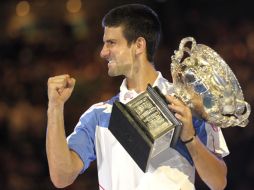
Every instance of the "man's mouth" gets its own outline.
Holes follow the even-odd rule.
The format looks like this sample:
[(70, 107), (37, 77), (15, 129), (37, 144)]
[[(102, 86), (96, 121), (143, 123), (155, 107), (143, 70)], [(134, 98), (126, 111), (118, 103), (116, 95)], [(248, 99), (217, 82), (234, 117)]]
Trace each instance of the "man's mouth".
[(113, 64), (113, 61), (111, 59), (108, 63), (108, 67), (109, 66)]

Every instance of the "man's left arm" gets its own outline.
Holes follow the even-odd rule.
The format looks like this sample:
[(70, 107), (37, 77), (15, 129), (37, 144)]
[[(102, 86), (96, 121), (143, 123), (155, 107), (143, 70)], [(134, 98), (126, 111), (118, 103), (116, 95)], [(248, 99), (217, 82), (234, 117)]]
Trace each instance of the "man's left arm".
[(182, 122), (183, 126), (182, 132), (180, 137), (183, 142), (185, 142), (187, 148), (194, 162), (197, 171), (201, 179), (213, 190), (221, 190), (225, 188), (227, 183), (227, 167), (224, 161), (216, 155), (207, 149), (207, 148), (200, 140), (195, 134), (195, 130), (192, 123), (192, 114), (190, 109), (182, 102), (176, 98), (170, 96), (166, 96), (170, 103), (169, 108), (175, 112), (175, 116)]
[(216, 190), (220, 190), (225, 188), (227, 183), (227, 167), (225, 163), (222, 158), (220, 158), (213, 153), (208, 150), (204, 144), (200, 141), (198, 137), (195, 137), (192, 141), (186, 144), (186, 146), (194, 162), (194, 164), (198, 173), (201, 178), (211, 189)]

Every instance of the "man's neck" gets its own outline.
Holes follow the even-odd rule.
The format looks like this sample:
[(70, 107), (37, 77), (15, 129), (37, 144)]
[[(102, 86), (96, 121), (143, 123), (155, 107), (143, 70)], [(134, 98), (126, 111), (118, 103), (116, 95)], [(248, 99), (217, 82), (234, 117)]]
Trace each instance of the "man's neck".
[(154, 67), (151, 63), (143, 63), (138, 70), (129, 77), (126, 77), (127, 87), (130, 90), (134, 90), (138, 93), (142, 92), (146, 90), (148, 84), (149, 84), (153, 85), (158, 76), (158, 74)]

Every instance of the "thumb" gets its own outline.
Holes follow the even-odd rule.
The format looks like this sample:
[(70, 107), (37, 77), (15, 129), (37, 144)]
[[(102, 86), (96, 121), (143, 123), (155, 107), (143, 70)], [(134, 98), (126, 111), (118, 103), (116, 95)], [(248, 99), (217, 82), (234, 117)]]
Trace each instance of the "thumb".
[(75, 85), (76, 81), (74, 78), (69, 78), (67, 81), (66, 87), (69, 88), (73, 89)]
[(70, 96), (74, 88), (76, 80), (73, 78), (68, 78), (66, 82), (66, 83), (65, 87), (61, 93), (62, 94), (66, 94), (64, 95)]

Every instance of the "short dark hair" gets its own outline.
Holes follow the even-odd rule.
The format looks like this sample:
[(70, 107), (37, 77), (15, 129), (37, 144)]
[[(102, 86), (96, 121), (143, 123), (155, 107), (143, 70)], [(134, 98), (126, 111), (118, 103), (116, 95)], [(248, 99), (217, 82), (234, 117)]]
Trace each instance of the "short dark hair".
[(102, 27), (116, 27), (123, 26), (123, 34), (127, 41), (129, 46), (133, 42), (135, 42), (139, 37), (143, 37), (146, 41), (147, 45), (147, 57), (148, 61), (152, 62), (154, 58), (154, 55), (157, 48), (160, 40), (161, 30), (161, 25), (158, 16), (152, 9), (145, 5), (139, 4), (126, 4), (128, 5), (123, 5), (115, 8), (109, 11), (104, 17), (102, 21)]

